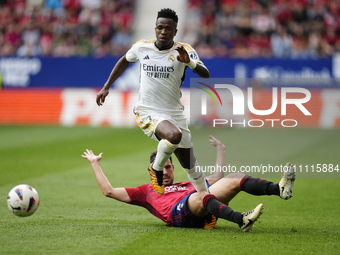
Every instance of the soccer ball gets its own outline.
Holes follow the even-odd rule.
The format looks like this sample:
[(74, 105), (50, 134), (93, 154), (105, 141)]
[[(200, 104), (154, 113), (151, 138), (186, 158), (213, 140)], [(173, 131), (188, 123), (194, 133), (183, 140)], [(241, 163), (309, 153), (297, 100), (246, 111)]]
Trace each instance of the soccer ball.
[(10, 211), (14, 214), (21, 217), (26, 217), (31, 215), (37, 210), (40, 201), (39, 196), (37, 192), (34, 188), (30, 186), (25, 184), (20, 184), (22, 185), (15, 186), (9, 193), (7, 199), (7, 204)]

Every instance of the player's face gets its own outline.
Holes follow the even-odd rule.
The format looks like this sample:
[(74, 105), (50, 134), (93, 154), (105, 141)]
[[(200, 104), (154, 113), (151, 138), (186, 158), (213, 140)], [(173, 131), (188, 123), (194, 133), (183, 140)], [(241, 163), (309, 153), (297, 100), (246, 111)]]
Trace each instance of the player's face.
[(177, 32), (177, 25), (172, 19), (166, 18), (158, 18), (156, 22), (155, 33), (156, 31), (156, 44), (157, 46), (160, 50), (165, 49), (172, 47), (173, 43), (173, 39)]
[(174, 177), (173, 173), (174, 169), (174, 165), (171, 163), (170, 159), (168, 159), (163, 168), (163, 182), (165, 186), (167, 185), (171, 185), (173, 183)]

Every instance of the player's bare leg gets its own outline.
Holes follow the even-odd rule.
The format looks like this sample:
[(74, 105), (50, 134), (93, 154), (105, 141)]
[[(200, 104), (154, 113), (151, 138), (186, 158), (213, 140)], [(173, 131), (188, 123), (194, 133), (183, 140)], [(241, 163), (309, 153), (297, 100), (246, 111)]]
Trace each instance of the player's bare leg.
[(198, 192), (194, 193), (189, 197), (188, 202), (188, 206), (191, 213), (197, 217), (201, 217), (205, 216), (208, 212), (202, 205), (204, 199), (207, 195), (211, 195), (219, 201), (224, 204), (229, 204), (230, 201), (240, 192), (239, 185), (238, 185), (241, 178), (224, 178), (219, 181), (215, 183), (209, 188), (210, 194), (207, 192)]
[(242, 179), (245, 175), (241, 173), (233, 173), (226, 176), (215, 183), (209, 188), (210, 193), (216, 196), (218, 200), (225, 204), (229, 204), (232, 199), (241, 191), (240, 187), (240, 183)]

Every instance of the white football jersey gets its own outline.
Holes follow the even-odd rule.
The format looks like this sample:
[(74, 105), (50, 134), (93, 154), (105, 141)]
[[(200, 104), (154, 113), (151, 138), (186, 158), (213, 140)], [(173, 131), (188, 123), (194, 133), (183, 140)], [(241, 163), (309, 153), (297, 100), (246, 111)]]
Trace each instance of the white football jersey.
[(176, 48), (182, 45), (187, 51), (191, 59), (203, 65), (194, 49), (188, 44), (177, 42), (169, 49), (161, 51), (155, 46), (155, 40), (141, 40), (136, 42), (126, 54), (127, 61), (132, 62), (140, 61), (140, 78), (139, 99), (135, 109), (142, 110), (148, 110), (164, 112), (172, 115), (174, 114), (183, 112), (184, 108), (180, 101), (181, 95), (180, 89), (184, 79), (187, 65), (177, 60), (178, 52)]

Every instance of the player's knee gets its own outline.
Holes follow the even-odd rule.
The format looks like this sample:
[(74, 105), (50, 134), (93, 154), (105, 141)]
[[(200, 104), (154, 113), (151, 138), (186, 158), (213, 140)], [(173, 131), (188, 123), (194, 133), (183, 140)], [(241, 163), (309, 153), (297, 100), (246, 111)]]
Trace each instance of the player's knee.
[(229, 174), (227, 177), (229, 180), (228, 184), (231, 189), (235, 190), (239, 190), (240, 184), (240, 183), (242, 180), (242, 179), (245, 175), (241, 173), (231, 173), (233, 174)]
[(168, 132), (167, 135), (166, 139), (171, 143), (174, 144), (179, 144), (182, 138), (182, 132), (179, 130), (172, 130)]
[(208, 194), (209, 196), (209, 193), (204, 191), (200, 192), (195, 193), (197, 194), (196, 198), (196, 202), (199, 206), (199, 209), (202, 210), (207, 210), (204, 207), (204, 199)]

